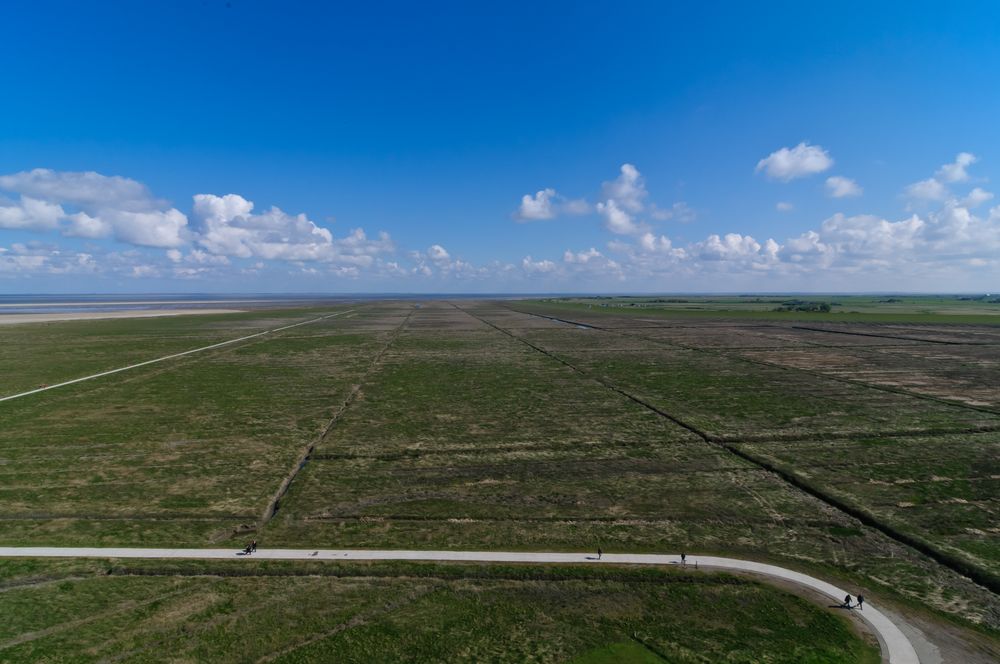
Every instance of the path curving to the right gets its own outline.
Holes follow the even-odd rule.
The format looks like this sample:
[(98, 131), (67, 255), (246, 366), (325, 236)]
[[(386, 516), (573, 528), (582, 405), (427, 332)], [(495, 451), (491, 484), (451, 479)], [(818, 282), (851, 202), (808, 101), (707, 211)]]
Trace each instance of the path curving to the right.
[[(19, 557), (169, 559), (209, 559), (322, 560), (470, 562), (591, 564), (613, 564), (677, 566), (682, 564), (679, 555), (605, 553), (598, 559), (596, 554), (553, 552), (516, 552), (482, 551), (327, 549), (261, 549), (247, 557), (231, 549), (175, 549), (92, 547), (0, 547), (0, 558)], [(745, 560), (719, 557), (687, 555), (687, 568), (745, 572), (768, 578), (780, 579), (817, 592), (840, 605), (849, 591), (817, 578), (778, 566)], [(891, 664), (921, 664), (917, 652), (910, 641), (897, 625), (878, 609), (866, 604), (866, 609), (853, 611), (876, 633), (884, 658)]]

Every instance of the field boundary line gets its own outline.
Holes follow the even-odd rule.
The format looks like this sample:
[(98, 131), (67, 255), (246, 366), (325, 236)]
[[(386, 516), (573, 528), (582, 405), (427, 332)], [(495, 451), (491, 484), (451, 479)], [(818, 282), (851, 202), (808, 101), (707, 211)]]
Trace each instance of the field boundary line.
[[(750, 358), (740, 354), (740, 350), (708, 348), (703, 348), (646, 336), (616, 328), (604, 327), (507, 307), (503, 307), (510, 311), (562, 323), (643, 340), (662, 346), (706, 354), (756, 365), (793, 372), (798, 372), (818, 378), (929, 401), (953, 407), (994, 415), (1000, 415), (1000, 410), (992, 407), (978, 406), (955, 400), (949, 400), (936, 396), (844, 377), (832, 375), (800, 367), (785, 365), (761, 359)], [(951, 345), (982, 345), (939, 341), (934, 343), (945, 343)], [(847, 332), (839, 332), (843, 334), (857, 334), (861, 336), (879, 336), (875, 335)]]
[(86, 381), (177, 358), (247, 340), (275, 333), (342, 315), (355, 311), (356, 310), (343, 311), (281, 327), (267, 330), (238, 338), (224, 341), (198, 348), (185, 351), (98, 373), (38, 388), (9, 396), (0, 397), (0, 402), (7, 401)]
[[(852, 504), (830, 494), (793, 472), (759, 457), (739, 447), (740, 441), (723, 439), (711, 435), (648, 402), (625, 391), (604, 378), (592, 375), (567, 360), (453, 304), (457, 309), (510, 337), (561, 363), (586, 378), (592, 380), (625, 397), (631, 401), (683, 427), (699, 436), (704, 442), (717, 446), (775, 476), (790, 485), (897, 542), (911, 548), (995, 594), (1000, 594), (1000, 578), (988, 570), (984, 570), (950, 553), (941, 550), (917, 536), (902, 532), (882, 521), (866, 509)], [(509, 309), (523, 315), (539, 315)]]
[(281, 499), (286, 495), (292, 483), (302, 469), (310, 459), (317, 445), (325, 439), (341, 416), (353, 402), (360, 391), (363, 384), (379, 364), (385, 354), (396, 340), (408, 323), (416, 309), (412, 307), (402, 322), (391, 333), (385, 344), (378, 351), (365, 371), (359, 378), (318, 436), (304, 447), (292, 468), (283, 480), (262, 513), (258, 529), (263, 527), (272, 519), (279, 509)]

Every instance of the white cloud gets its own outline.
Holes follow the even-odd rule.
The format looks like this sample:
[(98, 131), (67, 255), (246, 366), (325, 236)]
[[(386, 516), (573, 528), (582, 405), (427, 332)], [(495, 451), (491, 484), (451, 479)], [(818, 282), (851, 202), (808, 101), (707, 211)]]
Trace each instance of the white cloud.
[(890, 259), (896, 258), (900, 253), (913, 249), (926, 223), (915, 215), (897, 222), (891, 222), (873, 215), (859, 215), (848, 217), (839, 213), (824, 221), (821, 225), (820, 234), (822, 241), (835, 247), (837, 254), (852, 258), (862, 257), (867, 258)]
[(792, 148), (783, 147), (758, 162), (754, 172), (764, 171), (767, 177), (785, 182), (825, 171), (832, 167), (834, 161), (822, 147), (803, 142)]
[(993, 199), (994, 195), (990, 192), (983, 190), (982, 188), (976, 187), (966, 195), (966, 197), (962, 199), (961, 204), (966, 207), (971, 208), (975, 208)]
[(427, 254), (431, 261), (441, 264), (448, 263), (451, 258), (449, 252), (442, 246), (438, 244), (434, 244), (428, 248)]
[(613, 181), (604, 182), (602, 186), (602, 197), (607, 200), (612, 200), (616, 202), (617, 206), (632, 213), (637, 213), (643, 210), (644, 200), (648, 195), (644, 180), (636, 167), (626, 162), (620, 168), (620, 175)]
[(563, 260), (566, 263), (584, 264), (596, 259), (602, 258), (602, 254), (593, 247), (588, 250), (574, 253), (570, 250), (566, 250), (564, 253)]
[(853, 179), (841, 176), (832, 176), (827, 178), (826, 183), (825, 182), (828, 195), (834, 198), (854, 197), (859, 196), (863, 193), (863, 189)]
[(162, 201), (154, 199), (146, 186), (134, 180), (118, 176), (105, 176), (95, 172), (62, 172), (39, 168), (0, 177), (0, 189), (19, 193), (47, 200), (55, 200), (89, 210), (105, 208), (134, 211), (145, 211), (166, 207)]
[(9, 278), (43, 276), (86, 275), (99, 272), (101, 267), (90, 252), (65, 250), (56, 245), (36, 242), (15, 243), (8, 247), (0, 247), (0, 275)]
[(112, 225), (105, 219), (98, 217), (94, 217), (84, 212), (79, 212), (65, 217), (70, 224), (63, 230), (63, 234), (70, 237), (78, 237), (96, 239), (109, 236), (113, 231)]
[(929, 201), (941, 201), (948, 197), (948, 190), (941, 182), (933, 178), (929, 178), (909, 185), (906, 189), (906, 193), (910, 198)]
[(521, 204), (514, 214), (515, 220), (522, 222), (540, 220), (548, 220), (564, 214), (569, 215), (581, 215), (590, 212), (590, 205), (583, 199), (568, 199), (551, 188), (547, 188), (536, 192), (535, 196), (527, 195), (522, 196)]
[(670, 239), (664, 235), (656, 236), (652, 233), (645, 233), (639, 239), (639, 246), (644, 252), (649, 253), (671, 254), (676, 257), (682, 257), (686, 253), (681, 249), (675, 249)]
[(14, 203), (3, 205), (0, 199), (0, 228), (9, 229), (18, 229), (36, 231), (46, 231), (58, 228), (59, 222), (66, 214), (60, 205), (22, 195), (19, 203)]
[(967, 152), (961, 152), (956, 156), (955, 161), (949, 164), (942, 165), (936, 174), (937, 178), (947, 183), (964, 182), (969, 178), (966, 168), (979, 160), (976, 156)]
[(183, 232), (187, 225), (187, 216), (175, 209), (171, 209), (164, 211), (133, 212), (129, 211), (106, 211), (102, 216), (104, 222), (110, 224), (114, 229), (115, 238), (120, 241), (140, 246), (159, 247), (176, 247), (185, 243)]
[(369, 239), (362, 228), (353, 229), (345, 238), (336, 239), (328, 229), (319, 226), (302, 214), (290, 215), (275, 206), (259, 214), (253, 214), (254, 203), (236, 194), (221, 196), (200, 193), (194, 197), (193, 217), (196, 223), (192, 233), (195, 243), (212, 254), (242, 258), (261, 258), (267, 260), (325, 262), (364, 267), (372, 265), (376, 255), (394, 252), (394, 246), (388, 233), (380, 233), (377, 240)]
[(234, 193), (221, 196), (207, 194), (199, 194), (194, 196), (193, 216), (196, 221), (196, 243), (212, 253), (245, 258), (258, 257), (270, 260), (276, 259), (299, 261), (320, 260), (329, 250), (332, 244), (332, 235), (328, 230), (317, 226), (303, 215), (288, 215), (275, 206), (259, 215), (253, 214), (254, 203)]
[(775, 206), (777, 211), (782, 212), (789, 212), (794, 209), (794, 205), (789, 202), (779, 201)]
[(716, 234), (709, 235), (704, 241), (694, 244), (691, 248), (694, 255), (705, 260), (737, 260), (759, 256), (763, 246), (751, 236), (737, 233), (729, 233), (724, 236)]
[(528, 275), (539, 274), (546, 274), (554, 272), (557, 268), (556, 264), (549, 260), (534, 261), (530, 255), (524, 257), (522, 260), (522, 268)]
[[(945, 183), (955, 183), (967, 181), (970, 177), (966, 169), (978, 160), (976, 156), (967, 152), (962, 152), (957, 155), (954, 162), (943, 165), (939, 168), (934, 177), (911, 184), (905, 190), (906, 195), (912, 199), (923, 201), (945, 201), (951, 195)], [(978, 205), (990, 199), (992, 195), (977, 187), (965, 199), (970, 206)]]
[(537, 192), (533, 197), (529, 195), (524, 195), (516, 216), (519, 220), (543, 220), (555, 218), (555, 212), (553, 211), (552, 200), (556, 195), (556, 190), (549, 188)]
[(610, 199), (605, 202), (597, 204), (596, 209), (605, 219), (605, 227), (614, 234), (634, 234), (644, 231), (644, 226), (635, 222), (630, 214), (620, 207), (615, 199)]
[[(434, 244), (429, 247), (426, 252), (413, 251), (408, 254), (415, 264), (410, 270), (410, 274), (430, 277), (435, 275), (440, 278), (459, 279), (483, 279), (491, 276), (494, 272), (490, 267), (476, 266), (459, 258), (453, 257), (451, 253), (440, 244)], [(385, 270), (386, 274), (391, 274), (392, 270)]]
[[(11, 227), (21, 219), (19, 228), (35, 230), (54, 230), (65, 220), (64, 235), (99, 239), (112, 234), (117, 240), (135, 245), (158, 247), (175, 247), (183, 244), (187, 221), (185, 215), (153, 197), (144, 185), (134, 180), (118, 176), (106, 176), (93, 172), (59, 172), (48, 169), (35, 169), (0, 177), (0, 189), (21, 194), (21, 206), (0, 208), (0, 226)], [(62, 206), (74, 207), (78, 212), (69, 215)]]
[(613, 180), (602, 182), (601, 201), (592, 206), (584, 199), (568, 199), (550, 187), (538, 191), (533, 195), (527, 194), (523, 196), (519, 207), (513, 216), (519, 222), (552, 219), (564, 214), (580, 215), (595, 211), (604, 219), (605, 227), (613, 233), (629, 235), (644, 232), (647, 228), (646, 224), (636, 220), (635, 215), (645, 212), (657, 220), (675, 219), (684, 223), (695, 218), (695, 212), (683, 202), (676, 203), (669, 209), (664, 210), (652, 204), (647, 210), (645, 201), (648, 196), (642, 175), (634, 165), (625, 162), (620, 168), (619, 176)]

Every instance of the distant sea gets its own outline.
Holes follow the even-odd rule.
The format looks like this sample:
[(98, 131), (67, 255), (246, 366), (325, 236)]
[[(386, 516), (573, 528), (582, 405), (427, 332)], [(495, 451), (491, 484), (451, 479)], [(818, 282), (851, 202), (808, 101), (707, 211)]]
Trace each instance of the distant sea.
[(72, 313), (211, 308), (231, 308), (244, 309), (383, 299), (425, 299), (512, 298), (512, 294), (396, 294), (392, 293), (370, 294), (161, 294), (26, 294), (0, 295), (0, 315), (11, 314)]
[(72, 313), (211, 308), (249, 308), (316, 301), (323, 298), (315, 296), (248, 295), (166, 294), (72, 294), (19, 294), (15, 295), (0, 295), (0, 314)]

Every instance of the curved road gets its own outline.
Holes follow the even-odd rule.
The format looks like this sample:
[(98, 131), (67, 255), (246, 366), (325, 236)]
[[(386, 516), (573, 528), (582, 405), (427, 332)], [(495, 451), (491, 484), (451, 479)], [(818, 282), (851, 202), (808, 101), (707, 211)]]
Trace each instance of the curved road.
[[(594, 554), (543, 552), (416, 551), (392, 550), (339, 550), (261, 549), (251, 556), (255, 559), (284, 560), (371, 560), (545, 563), (671, 565), (681, 565), (679, 555), (633, 554), (604, 554), (599, 561)], [(232, 549), (179, 549), (68, 547), (0, 547), (0, 557), (61, 557), (175, 559), (230, 559), (243, 556)], [(777, 566), (737, 559), (689, 555), (687, 565), (702, 568), (747, 572), (791, 582), (818, 592), (840, 605), (848, 591), (816, 578)], [(883, 654), (890, 664), (920, 664), (915, 648), (900, 629), (885, 615), (870, 605), (863, 610), (854, 612), (867, 623), (879, 639)]]

